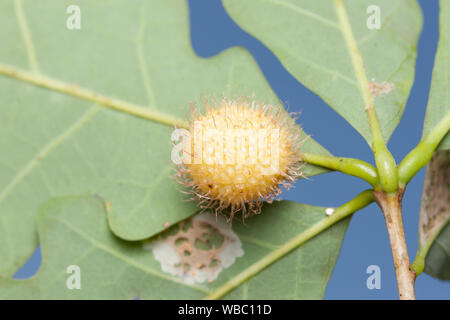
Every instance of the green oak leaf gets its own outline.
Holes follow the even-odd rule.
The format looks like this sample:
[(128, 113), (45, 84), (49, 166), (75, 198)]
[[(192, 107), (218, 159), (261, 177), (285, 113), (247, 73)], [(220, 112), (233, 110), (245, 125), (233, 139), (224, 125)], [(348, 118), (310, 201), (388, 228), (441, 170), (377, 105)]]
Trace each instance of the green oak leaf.
[[(131, 1), (111, 0), (49, 0), (44, 2), (13, 0), (0, 1), (0, 65), (30, 71), (37, 81), (45, 83), (52, 79), (68, 84), (69, 95), (32, 85), (13, 72), (9, 77), (0, 75), (0, 244), (0, 275), (11, 276), (22, 265), (39, 244), (34, 220), (40, 205), (51, 198), (77, 194), (91, 194), (101, 196), (109, 206), (108, 220), (113, 232), (123, 239), (136, 240), (147, 238), (163, 230), (165, 225), (171, 225), (193, 214), (197, 209), (194, 203), (182, 201), (183, 197), (171, 176), (173, 170), (170, 158), (172, 145), (170, 139), (173, 128), (100, 106), (70, 94), (70, 88), (85, 88), (94, 93), (145, 106), (144, 110), (156, 110), (165, 114), (182, 118), (189, 114), (189, 102), (211, 95), (254, 95), (259, 99), (269, 102), (278, 101), (250, 54), (242, 48), (233, 48), (211, 59), (202, 59), (193, 52), (189, 37), (188, 7), (185, 0), (135, 0)], [(66, 20), (71, 16), (66, 11), (70, 5), (78, 5), (81, 13), (81, 30), (66, 28)], [(308, 139), (304, 146), (305, 150), (327, 154), (314, 140)], [(309, 176), (326, 170), (307, 166), (305, 170)]]
[[(437, 52), (436, 53), (428, 104), (425, 118), (423, 134), (425, 136), (438, 124), (440, 120), (450, 113), (450, 3), (447, 1), (440, 1), (439, 28), (439, 36)], [(448, 133), (439, 146), (439, 149), (450, 149), (450, 136)]]
[[(427, 167), (423, 191), (419, 224), (419, 252), (426, 254), (424, 271), (434, 277), (445, 280), (450, 280), (450, 162), (450, 137), (448, 133), (441, 143)], [(450, 3), (446, 1), (440, 1), (439, 34), (439, 39), (433, 72), (429, 98), (424, 126), (423, 136), (426, 136), (444, 117), (450, 113)]]
[[(361, 57), (364, 72), (375, 100), (375, 107), (384, 139), (388, 140), (401, 118), (414, 78), (416, 47), (422, 23), (421, 11), (415, 0), (372, 0), (344, 1), (348, 22), (361, 56), (359, 56), (346, 43), (342, 27), (333, 0), (224, 0), (224, 6), (231, 16), (242, 28), (261, 41), (273, 52), (289, 72), (308, 88), (317, 94), (332, 108), (350, 123), (370, 144), (372, 140), (361, 89), (352, 64), (352, 55), (357, 61)], [(379, 9), (381, 20), (380, 29), (368, 29), (367, 22), (373, 20), (374, 11), (370, 7), (376, 5)]]
[[(317, 222), (326, 218), (325, 208), (309, 206), (287, 201), (276, 202), (270, 205), (266, 204), (263, 214), (249, 218), (244, 226), (238, 221), (233, 224), (233, 230), (241, 242), (243, 251), (228, 268), (223, 269), (214, 282), (206, 281), (202, 283), (185, 283), (181, 278), (162, 271), (160, 263), (146, 246), (146, 241), (124, 241), (114, 236), (107, 225), (107, 209), (102, 199), (90, 196), (74, 196), (50, 200), (41, 209), (37, 221), (43, 259), (42, 266), (35, 276), (26, 280), (0, 279), (0, 299), (129, 299), (138, 297), (142, 299), (190, 299), (203, 298), (229, 279), (248, 268), (252, 264)], [(231, 299), (314, 299), (322, 298), (336, 261), (343, 238), (350, 219), (348, 218), (331, 227), (273, 264), (225, 297)], [(67, 282), (72, 283), (68, 271), (69, 266), (79, 267), (79, 279), (80, 289), (68, 289)], [(230, 229), (230, 225), (224, 225)]]

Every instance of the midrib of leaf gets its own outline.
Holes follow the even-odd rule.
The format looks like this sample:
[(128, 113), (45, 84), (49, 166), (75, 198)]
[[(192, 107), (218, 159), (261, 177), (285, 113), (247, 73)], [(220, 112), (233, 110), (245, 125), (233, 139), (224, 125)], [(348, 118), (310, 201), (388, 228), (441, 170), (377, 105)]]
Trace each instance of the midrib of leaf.
[(0, 74), (12, 78), (32, 84), (36, 86), (62, 93), (78, 98), (96, 103), (104, 107), (108, 108), (141, 118), (172, 127), (188, 127), (185, 121), (166, 113), (156, 110), (150, 110), (142, 106), (123, 100), (105, 96), (94, 91), (80, 87), (77, 85), (68, 83), (40, 74), (35, 74), (13, 67), (0, 63)]
[[(344, 36), (348, 52), (351, 59), (355, 74), (365, 105), (373, 105), (373, 98), (369, 89), (367, 77), (362, 58), (359, 52), (356, 41), (351, 30), (350, 24), (346, 15), (345, 15), (344, 19), (339, 19), (339, 25), (317, 14), (300, 7), (300, 6), (283, 1), (263, 0), (272, 4), (285, 7), (297, 13), (314, 19), (334, 28), (340, 29)], [(324, 72), (339, 76), (350, 84), (354, 85), (356, 81), (340, 73), (302, 58), (298, 56), (294, 56), (293, 58), (302, 62), (313, 64), (318, 69)], [(338, 11), (344, 8), (343, 7), (341, 0), (337, 0), (333, 3)], [(399, 6), (396, 6), (389, 14), (393, 14)]]
[(333, 0), (339, 19), (339, 23), (341, 31), (344, 37), (347, 49), (352, 62), (352, 64), (362, 97), (366, 106), (373, 106), (373, 97), (370, 91), (369, 87), (366, 73), (362, 57), (360, 53), (355, 39), (353, 35), (352, 29), (343, 5), (342, 0)]
[[(339, 24), (329, 20), (315, 13), (305, 9), (297, 5), (283, 1), (263, 0), (272, 4), (276, 6), (281, 6), (291, 10), (296, 13), (302, 15), (309, 17), (318, 21), (333, 28), (340, 29)], [(356, 82), (351, 78), (337, 71), (330, 68), (314, 62), (310, 60), (304, 58), (298, 55), (290, 57), (300, 62), (305, 63), (323, 72), (339, 77), (348, 83), (355, 86)]]
[[(40, 74), (36, 55), (31, 35), (28, 26), (21, 0), (14, 0), (15, 10), (18, 23), (23, 39), (32, 73), (9, 66), (0, 63), (0, 74), (38, 86), (70, 95), (82, 99), (88, 100), (107, 107), (132, 115), (171, 126), (185, 127), (184, 121), (170, 115), (154, 110), (149, 110), (145, 107), (139, 106), (129, 102), (104, 96), (98, 93), (50, 78)], [(46, 145), (20, 170), (16, 174), (10, 182), (0, 193), (0, 201), (1, 203), (15, 187), (46, 155), (73, 134), (87, 122), (93, 115), (99, 111), (98, 106), (91, 108), (85, 113), (66, 130), (52, 140)], [(145, 85), (149, 99), (153, 100), (150, 84), (145, 68), (145, 61), (141, 51), (140, 40), (142, 36), (142, 30), (140, 30), (137, 41), (137, 48), (138, 56), (143, 75)], [(142, 16), (142, 21), (141, 26), (144, 21)]]
[[(186, 122), (183, 120), (166, 113), (154, 109), (150, 110), (142, 106), (127, 101), (105, 96), (97, 92), (48, 77), (39, 72), (38, 63), (31, 35), (28, 26), (21, 0), (14, 0), (17, 19), (18, 23), (25, 45), (30, 66), (31, 73), (17, 68), (0, 63), (0, 74), (41, 87), (73, 96), (82, 99), (94, 102), (94, 103), (141, 118), (173, 127), (186, 127)], [(143, 78), (144, 86), (146, 90), (149, 101), (149, 105), (153, 107), (154, 95), (150, 83), (150, 79), (145, 67), (146, 66), (145, 59), (142, 53), (142, 41), (144, 21), (145, 16), (142, 13), (140, 29), (137, 38), (137, 54)]]
[[(303, 58), (297, 55), (290, 57), (296, 60), (314, 67), (318, 70), (339, 77), (351, 85), (358, 86), (368, 116), (368, 120), (371, 126), (376, 127), (372, 131), (373, 139), (378, 140), (382, 140), (378, 120), (374, 109), (374, 99), (370, 91), (367, 75), (364, 65), (363, 59), (359, 51), (356, 39), (354, 37), (351, 26), (344, 7), (342, 0), (335, 0), (333, 1), (338, 17), (338, 23), (333, 22), (313, 12), (307, 10), (297, 5), (283, 1), (263, 0), (269, 3), (287, 8), (298, 14), (314, 19), (329, 27), (336, 28), (340, 30), (344, 38), (349, 57), (350, 57), (356, 80), (355, 80), (336, 71)], [(388, 14), (395, 12), (397, 7), (396, 7)]]
[(351, 59), (354, 72), (358, 82), (361, 95), (363, 99), (364, 105), (371, 134), (372, 141), (370, 145), (373, 151), (381, 185), (383, 190), (391, 192), (397, 189), (397, 172), (395, 160), (390, 152), (387, 148), (382, 135), (379, 122), (374, 103), (374, 99), (369, 87), (363, 59), (360, 53), (342, 0), (333, 0), (344, 39)]

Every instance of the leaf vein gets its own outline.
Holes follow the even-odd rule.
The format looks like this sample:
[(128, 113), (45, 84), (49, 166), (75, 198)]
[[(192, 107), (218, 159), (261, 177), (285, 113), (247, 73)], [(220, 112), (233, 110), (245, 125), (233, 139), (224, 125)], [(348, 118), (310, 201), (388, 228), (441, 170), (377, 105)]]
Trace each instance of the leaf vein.
[(319, 15), (315, 13), (305, 9), (297, 5), (295, 5), (291, 3), (279, 0), (278, 1), (272, 0), (264, 0), (267, 2), (290, 9), (299, 14), (309, 17), (318, 21), (324, 24), (334, 28), (339, 28), (338, 24)]
[(22, 180), (24, 178), (31, 172), (40, 161), (44, 158), (55, 148), (72, 135), (86, 123), (95, 113), (99, 111), (99, 107), (92, 107), (86, 112), (75, 122), (66, 130), (52, 140), (39, 151), (22, 169), (17, 172), (17, 173), (6, 187), (2, 191), (0, 194), (0, 203), (5, 199)]
[(155, 96), (151, 86), (150, 75), (149, 77), (148, 69), (143, 52), (143, 41), (145, 34), (145, 15), (146, 9), (145, 11), (146, 6), (145, 4), (149, 2), (144, 2), (143, 6), (141, 10), (140, 22), (138, 35), (136, 41), (136, 47), (139, 64), (144, 84), (145, 89), (147, 94), (148, 102), (150, 107), (155, 108), (156, 105)]
[(37, 73), (39, 72), (39, 69), (35, 51), (31, 36), (23, 8), (22, 0), (14, 0), (16, 15), (19, 26), (25, 45), (26, 49), (31, 70)]

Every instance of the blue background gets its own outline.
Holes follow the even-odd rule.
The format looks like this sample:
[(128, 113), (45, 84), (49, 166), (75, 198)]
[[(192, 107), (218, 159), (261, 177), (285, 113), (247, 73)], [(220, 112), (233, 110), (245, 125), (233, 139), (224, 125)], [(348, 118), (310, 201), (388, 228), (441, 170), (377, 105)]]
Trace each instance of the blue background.
[[(257, 40), (246, 33), (236, 25), (226, 13), (220, 0), (189, 0), (192, 44), (197, 54), (203, 57), (211, 57), (232, 46), (241, 46), (247, 48), (253, 55), (273, 89), (291, 111), (302, 111), (299, 121), (306, 132), (332, 153), (339, 156), (354, 157), (373, 163), (373, 157), (368, 145), (345, 120), (338, 115), (317, 96), (293, 78), (283, 67), (273, 54)], [(347, 232), (339, 258), (326, 292), (326, 299), (398, 299), (394, 268), (388, 238), (383, 217), (377, 206), (373, 204), (354, 215)], [(438, 35), (438, 0), (420, 0), (420, 4), (423, 12), (424, 24), (419, 43), (415, 79), (402, 121), (389, 142), (389, 147), (398, 162), (417, 144), (421, 137), (422, 126), (426, 108)], [(338, 173), (330, 173), (297, 182), (294, 188), (284, 194), (283, 198), (313, 205), (328, 206), (338, 206), (369, 186), (358, 179)], [(421, 194), (425, 170), (421, 170), (408, 186), (404, 199), (404, 223), (410, 258), (414, 258), (417, 247), (417, 227)], [(450, 299), (450, 282), (442, 282), (423, 273), (416, 281), (416, 295), (418, 299)], [(16, 273), (15, 278), (23, 278), (30, 277), (38, 270), (41, 260), (39, 248), (24, 266)], [(381, 289), (369, 290), (366, 286), (366, 281), (369, 275), (365, 271), (369, 265), (378, 265), (381, 270)]]

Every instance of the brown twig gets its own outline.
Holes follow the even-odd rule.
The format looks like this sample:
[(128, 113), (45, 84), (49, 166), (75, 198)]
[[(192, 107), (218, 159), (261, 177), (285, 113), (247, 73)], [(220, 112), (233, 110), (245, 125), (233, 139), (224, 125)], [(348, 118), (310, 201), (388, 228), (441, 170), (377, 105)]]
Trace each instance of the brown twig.
[(387, 194), (381, 191), (375, 191), (375, 200), (381, 208), (385, 219), (389, 237), (393, 258), (395, 268), (400, 300), (415, 300), (415, 291), (414, 286), (416, 275), (411, 269), (406, 243), (402, 217), (402, 202), (403, 190), (400, 190), (394, 194)]

